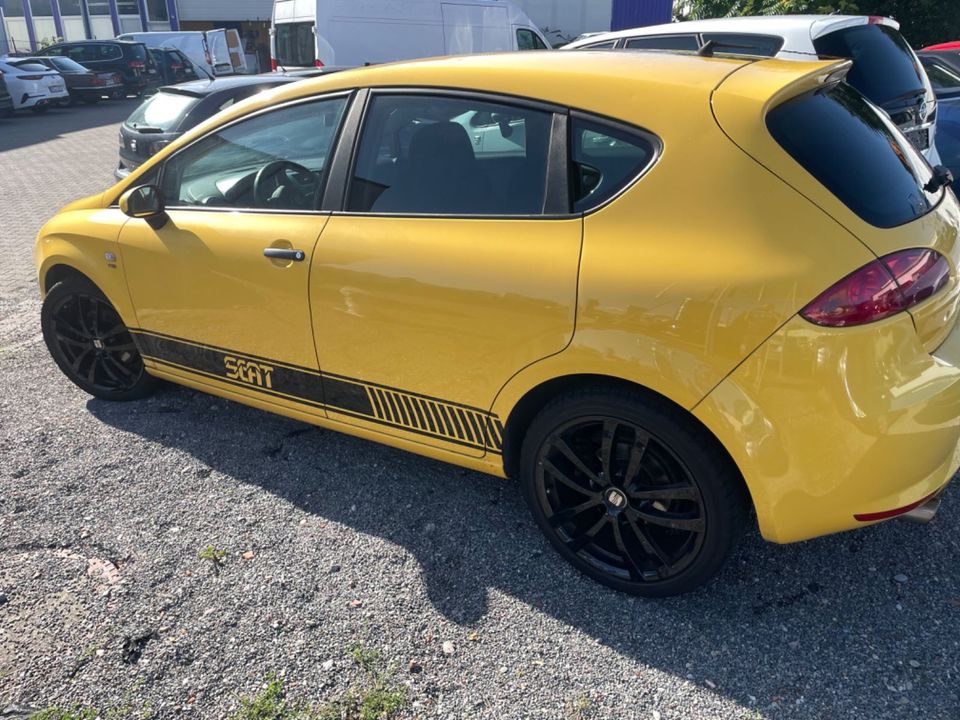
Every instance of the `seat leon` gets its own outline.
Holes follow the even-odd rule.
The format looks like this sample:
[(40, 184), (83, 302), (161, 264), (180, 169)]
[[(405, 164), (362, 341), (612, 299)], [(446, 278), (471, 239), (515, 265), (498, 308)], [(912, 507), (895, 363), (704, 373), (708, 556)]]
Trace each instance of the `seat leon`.
[(957, 329), (960, 208), (942, 168), (932, 169), (891, 120), (843, 80), (849, 61), (805, 62), (669, 54), (583, 52), (473, 56), (357, 69), (287, 85), (239, 103), (187, 132), (106, 192), (70, 204), (43, 227), (36, 242), (44, 339), (63, 373), (84, 391), (108, 400), (141, 399), (163, 380), (501, 477), (516, 478), (539, 526), (559, 553), (589, 577), (626, 592), (658, 597), (694, 589), (715, 575), (754, 515), (764, 537), (780, 544), (860, 527), (893, 517), (930, 518), (960, 461), (960, 333)]

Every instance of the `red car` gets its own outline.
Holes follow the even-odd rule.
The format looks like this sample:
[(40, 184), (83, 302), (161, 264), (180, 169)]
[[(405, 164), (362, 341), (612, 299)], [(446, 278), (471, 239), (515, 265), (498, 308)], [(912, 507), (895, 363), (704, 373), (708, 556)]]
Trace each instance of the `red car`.
[(950, 42), (942, 43), (923, 48), (924, 51), (932, 51), (955, 50), (960, 52), (960, 41), (954, 41)]
[(71, 104), (79, 100), (89, 104), (98, 102), (103, 95), (112, 95), (123, 89), (123, 78), (121, 74), (114, 72), (98, 72), (92, 71), (68, 57), (49, 56), (51, 57), (34, 57), (29, 59), (58, 72), (63, 77), (70, 96), (69, 103)]

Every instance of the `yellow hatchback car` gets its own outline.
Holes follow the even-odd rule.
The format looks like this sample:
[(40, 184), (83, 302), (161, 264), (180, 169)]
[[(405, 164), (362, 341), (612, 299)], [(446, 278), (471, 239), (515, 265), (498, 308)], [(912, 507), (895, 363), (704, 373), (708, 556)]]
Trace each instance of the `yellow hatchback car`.
[(661, 596), (691, 590), (717, 573), (754, 510), (764, 538), (785, 543), (862, 526), (892, 516), (929, 517), (960, 462), (960, 334), (957, 324), (960, 209), (943, 172), (932, 170), (884, 115), (842, 81), (849, 64), (584, 51), (473, 56), (358, 69), (284, 86), (231, 108), (179, 139), (119, 185), (66, 207), (41, 230), (36, 246), (44, 336), (54, 360), (76, 385), (102, 399), (142, 398), (162, 379), (494, 475), (518, 477), (537, 523), (564, 558), (599, 582), (638, 595)]

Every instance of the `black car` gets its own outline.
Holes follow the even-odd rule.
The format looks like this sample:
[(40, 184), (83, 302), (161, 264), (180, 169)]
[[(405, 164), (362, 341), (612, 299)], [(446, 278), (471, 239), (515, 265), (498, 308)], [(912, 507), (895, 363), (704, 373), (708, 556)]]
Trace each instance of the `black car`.
[(118, 179), (126, 176), (162, 148), (196, 125), (233, 104), (257, 93), (299, 79), (279, 74), (234, 76), (209, 80), (200, 80), (160, 88), (158, 92), (144, 101), (121, 126), (120, 139), (119, 164), (115, 174)]
[(939, 99), (944, 92), (951, 93), (960, 92), (960, 53), (934, 52), (921, 51), (917, 54)]
[(181, 51), (175, 48), (148, 48), (148, 53), (152, 56), (158, 67), (159, 73), (159, 81), (164, 85), (172, 85), (209, 77), (202, 71), (198, 71), (190, 59)]
[(918, 51), (918, 56), (923, 62), (925, 58), (932, 58), (939, 61), (940, 65), (948, 67), (956, 74), (960, 74), (960, 49), (953, 49), (951, 50), (926, 50)]
[(128, 94), (142, 94), (148, 87), (160, 84), (160, 71), (158, 65), (148, 52), (145, 44), (137, 42), (113, 40), (86, 40), (59, 43), (43, 49), (46, 56), (62, 56), (67, 57), (95, 72), (117, 72), (123, 76), (123, 88), (115, 93), (115, 97), (122, 97)]
[(6, 87), (2, 72), (0, 72), (0, 118), (3, 118), (12, 116), (14, 112), (12, 98)]

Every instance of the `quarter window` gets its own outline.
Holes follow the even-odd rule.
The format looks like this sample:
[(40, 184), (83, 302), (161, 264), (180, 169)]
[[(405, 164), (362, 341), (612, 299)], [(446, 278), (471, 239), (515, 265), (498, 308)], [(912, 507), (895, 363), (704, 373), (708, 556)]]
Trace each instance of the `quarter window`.
[(552, 113), (474, 99), (404, 95), (375, 96), (367, 114), (347, 206), (353, 212), (459, 215), (530, 215), (543, 213), (546, 191), (546, 173)]
[(638, 132), (574, 117), (571, 126), (571, 176), (573, 207), (574, 212), (584, 212), (596, 207), (621, 191), (650, 165), (657, 153), (654, 142)]
[(704, 33), (702, 37), (703, 43), (714, 42), (714, 51), (725, 54), (757, 56), (764, 57), (774, 57), (782, 48), (784, 41), (782, 37), (760, 35), (721, 33)]
[(306, 103), (269, 112), (238, 123), (202, 139), (172, 157), (164, 168), (162, 186), (165, 203), (171, 206), (198, 206), (252, 209), (310, 210), (315, 208), (333, 142), (347, 101), (341, 97)]

